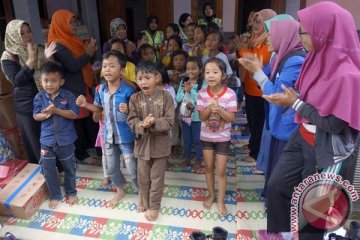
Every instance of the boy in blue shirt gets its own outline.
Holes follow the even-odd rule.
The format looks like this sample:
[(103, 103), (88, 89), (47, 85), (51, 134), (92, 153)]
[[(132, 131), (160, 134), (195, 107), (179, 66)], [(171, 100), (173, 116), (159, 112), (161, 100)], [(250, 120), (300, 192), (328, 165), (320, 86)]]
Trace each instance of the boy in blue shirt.
[(126, 63), (126, 58), (118, 51), (111, 50), (103, 55), (102, 70), (106, 83), (101, 84), (99, 89), (95, 94), (94, 104), (87, 103), (85, 98), (82, 94), (77, 98), (76, 102), (78, 106), (83, 107), (93, 112), (99, 112), (104, 111), (104, 136), (105, 146), (104, 150), (105, 162), (104, 168), (110, 179), (116, 187), (117, 193), (111, 201), (112, 208), (115, 208), (120, 200), (125, 196), (124, 187), (126, 182), (120, 168), (120, 153), (124, 154), (123, 155), (127, 170), (136, 189), (138, 189), (137, 174), (137, 166), (136, 161), (133, 156), (134, 146), (134, 136), (126, 121), (128, 116), (128, 106), (131, 95), (136, 91), (120, 79), (121, 75)]
[(56, 159), (60, 160), (65, 172), (64, 185), (66, 198), (66, 202), (72, 205), (77, 202), (76, 177), (76, 165), (74, 153), (75, 148), (74, 143), (77, 137), (73, 121), (79, 113), (79, 108), (76, 104), (76, 98), (71, 92), (61, 88), (64, 83), (62, 66), (53, 62), (47, 62), (42, 66), (41, 73), (41, 83), (44, 90), (38, 93), (35, 97), (33, 102), (34, 106), (33, 115), (34, 119), (41, 122), (41, 135), (40, 139), (41, 147), (41, 156), (40, 160), (42, 171), (50, 193), (50, 199), (49, 208), (54, 209), (63, 197), (60, 189), (60, 185), (56, 168)]

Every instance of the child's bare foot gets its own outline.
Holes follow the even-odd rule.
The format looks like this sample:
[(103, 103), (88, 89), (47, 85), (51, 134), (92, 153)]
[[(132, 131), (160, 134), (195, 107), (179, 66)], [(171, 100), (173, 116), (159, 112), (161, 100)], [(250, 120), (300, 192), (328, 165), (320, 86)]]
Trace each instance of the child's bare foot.
[(220, 204), (219, 202), (218, 206), (218, 210), (219, 210), (218, 214), (223, 217), (227, 215), (228, 213), (228, 211), (224, 203)]
[(117, 192), (116, 192), (114, 197), (113, 198), (110, 203), (111, 207), (112, 208), (114, 209), (125, 195), (125, 193), (123, 189), (121, 188), (117, 188)]
[(53, 199), (54, 200), (50, 200), (49, 204), (49, 208), (54, 209), (56, 208), (59, 202), (59, 200)]
[(78, 197), (76, 196), (67, 196), (66, 198), (66, 202), (71, 206), (72, 206), (78, 202)]
[(215, 198), (216, 197), (208, 197), (203, 203), (203, 207), (208, 210), (210, 210), (212, 206), (213, 202), (214, 204)]
[(107, 186), (111, 183), (109, 183), (109, 178), (107, 177), (106, 176), (102, 183), (103, 186)]
[(144, 206), (143, 205), (143, 201), (141, 195), (139, 194), (138, 200), (138, 204), (137, 211), (138, 213), (145, 212), (146, 210)]
[(159, 210), (151, 210), (150, 213), (150, 221), (156, 221), (159, 215)]
[(151, 210), (149, 209), (145, 211), (144, 215), (146, 220), (151, 221)]

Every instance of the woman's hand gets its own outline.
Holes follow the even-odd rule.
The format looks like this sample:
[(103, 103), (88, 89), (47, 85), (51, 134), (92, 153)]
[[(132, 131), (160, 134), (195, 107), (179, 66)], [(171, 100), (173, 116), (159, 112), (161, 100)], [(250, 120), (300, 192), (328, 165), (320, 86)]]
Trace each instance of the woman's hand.
[(261, 70), (263, 63), (262, 65), (263, 60), (262, 59), (262, 55), (260, 58), (255, 54), (244, 54), (244, 55), (242, 58), (238, 59), (239, 63), (247, 70), (250, 72), (256, 72)]
[(87, 54), (91, 57), (96, 53), (97, 49), (96, 40), (93, 38), (91, 38), (89, 42), (85, 45), (85, 50), (86, 54)]
[(46, 59), (51, 59), (56, 52), (58, 50), (54, 49), (56, 48), (56, 42), (52, 41), (54, 42), (51, 42), (51, 43), (49, 46), (46, 42), (45, 44), (45, 48), (44, 52)]
[(234, 40), (233, 41), (235, 45), (237, 51), (239, 51), (244, 48), (248, 48), (249, 43), (248, 38), (245, 37), (241, 35), (239, 36), (235, 36)]
[(26, 62), (27, 67), (32, 70), (33, 69), (34, 69), (35, 64), (37, 60), (37, 53), (34, 48), (32, 43), (28, 42), (27, 44), (27, 48), (28, 58)]
[(288, 107), (292, 106), (292, 105), (296, 100), (298, 98), (298, 94), (296, 92), (293, 88), (288, 88), (283, 85), (281, 85), (282, 88), (284, 92), (282, 93), (277, 93), (269, 95), (263, 95), (262, 97), (265, 99), (269, 102), (279, 106)]

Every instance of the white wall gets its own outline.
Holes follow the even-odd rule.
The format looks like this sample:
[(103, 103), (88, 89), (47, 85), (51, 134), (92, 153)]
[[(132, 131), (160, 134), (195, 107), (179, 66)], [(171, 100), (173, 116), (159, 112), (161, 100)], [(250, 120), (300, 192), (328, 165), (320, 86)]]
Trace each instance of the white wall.
[(190, 14), (191, 14), (191, 0), (175, 0), (173, 1), (174, 7), (174, 23), (177, 23), (178, 25), (178, 21), (181, 14), (186, 12)]
[[(329, 0), (336, 3), (349, 11), (352, 15), (354, 19), (355, 23), (357, 29), (360, 29), (360, 1), (358, 0)], [(323, 1), (321, 0), (307, 0), (306, 6), (309, 6), (315, 3)]]
[(239, 1), (237, 0), (224, 0), (223, 3), (223, 31), (226, 32), (234, 32), (235, 30), (235, 1)]
[(296, 0), (287, 0), (286, 3), (286, 8), (285, 13), (290, 15), (295, 18), (294, 19), (298, 20), (297, 12), (300, 8), (300, 1)]

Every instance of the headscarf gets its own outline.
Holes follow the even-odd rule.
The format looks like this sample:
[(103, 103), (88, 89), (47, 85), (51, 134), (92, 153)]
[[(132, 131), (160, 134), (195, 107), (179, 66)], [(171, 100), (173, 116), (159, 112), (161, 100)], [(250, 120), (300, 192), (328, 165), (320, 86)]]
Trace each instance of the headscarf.
[(115, 39), (117, 38), (116, 33), (117, 30), (120, 25), (124, 25), (126, 30), (127, 28), (126, 21), (121, 18), (115, 18), (111, 21), (110, 25), (110, 29), (111, 39)]
[[(359, 92), (360, 88), (360, 46), (353, 18), (351, 14), (346, 10), (331, 2), (326, 1), (315, 4), (298, 12), (300, 22), (311, 38), (313, 50), (308, 53), (297, 81), (295, 87), (299, 89), (301, 99), (316, 108), (321, 116), (327, 116), (332, 115), (348, 123), (350, 127), (360, 130), (360, 96)], [(308, 121), (297, 115), (296, 119), (299, 123)]]
[[(27, 47), (26, 43), (23, 40), (21, 36), (21, 26), (24, 24), (28, 25), (31, 30), (29, 23), (22, 20), (16, 19), (9, 22), (6, 27), (5, 38), (5, 47), (6, 51), (4, 51), (1, 57), (1, 61), (6, 60), (10, 60), (14, 61), (14, 54), (18, 57), (20, 65), (22, 66), (26, 65), (26, 62), (28, 58)], [(34, 66), (34, 72), (33, 77), (35, 81), (37, 87), (39, 91), (42, 90), (40, 78), (40, 69), (42, 65), (45, 61), (44, 48), (40, 46), (39, 47), (37, 43), (33, 43), (33, 47), (37, 54), (37, 62)]]
[(292, 19), (288, 19), (284, 20), (276, 21), (271, 21), (270, 26), (270, 30), (269, 35), (271, 39), (271, 43), (273, 48), (276, 53), (275, 59), (271, 63), (271, 74), (270, 79), (273, 79), (279, 65), (283, 58), (290, 52), (303, 49), (303, 45), (298, 32), (300, 24), (296, 21)]
[[(259, 24), (263, 25), (265, 21), (270, 19), (277, 15), (275, 11), (271, 9), (264, 9), (260, 11), (255, 13), (254, 16), (254, 20), (255, 22), (257, 18), (258, 19), (262, 22)], [(266, 41), (267, 35), (265, 31), (265, 30), (261, 32), (256, 32), (252, 31), (253, 34), (252, 39), (250, 46), (252, 48), (260, 44), (262, 44)]]
[[(63, 10), (58, 10), (53, 14), (49, 31), (48, 38), (48, 44), (55, 42), (60, 44), (66, 47), (72, 54), (76, 58), (77, 58), (85, 54), (85, 45), (83, 41), (78, 37), (71, 32), (70, 27), (70, 22), (76, 15), (70, 11), (62, 9)], [(92, 87), (93, 82), (93, 78), (91, 70), (91, 65), (88, 63), (82, 67), (82, 74), (85, 82), (88, 87)]]

